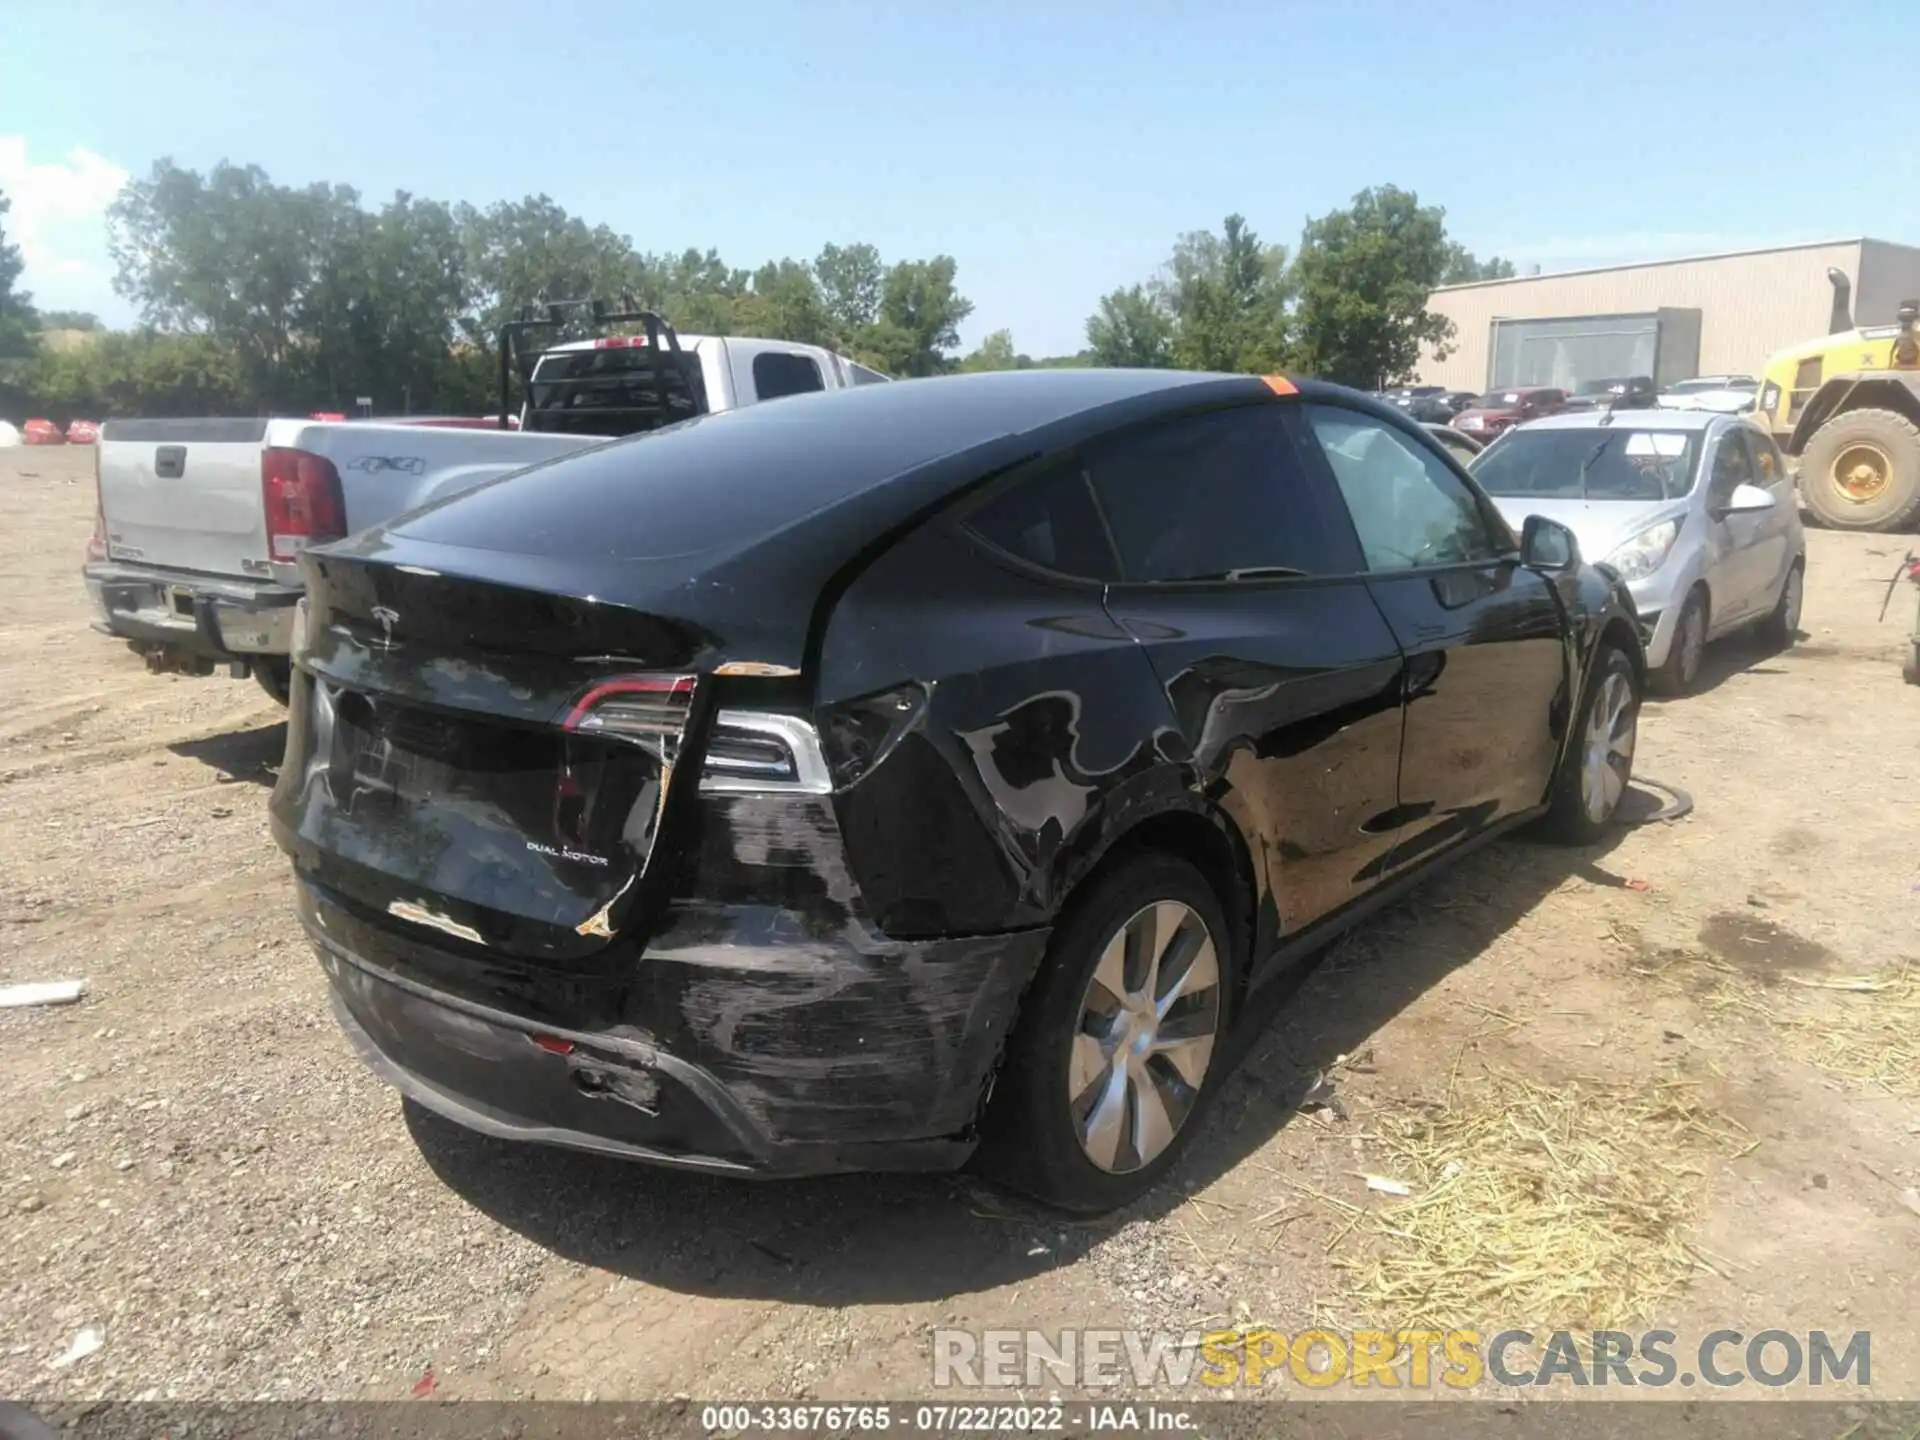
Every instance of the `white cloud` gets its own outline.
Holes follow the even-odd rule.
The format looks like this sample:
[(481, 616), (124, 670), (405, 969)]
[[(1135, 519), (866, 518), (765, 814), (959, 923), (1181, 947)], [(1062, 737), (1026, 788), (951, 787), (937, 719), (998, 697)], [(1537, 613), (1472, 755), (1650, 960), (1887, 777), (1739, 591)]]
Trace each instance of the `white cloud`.
[(129, 178), (128, 171), (99, 155), (77, 146), (59, 160), (32, 162), (24, 135), (0, 135), (0, 190), (12, 204), (4, 223), (9, 238), (19, 245), (24, 263), (23, 283), (41, 309), (86, 309), (113, 319), (125, 313), (125, 307), (111, 293), (111, 267), (106, 250), (105, 211)]

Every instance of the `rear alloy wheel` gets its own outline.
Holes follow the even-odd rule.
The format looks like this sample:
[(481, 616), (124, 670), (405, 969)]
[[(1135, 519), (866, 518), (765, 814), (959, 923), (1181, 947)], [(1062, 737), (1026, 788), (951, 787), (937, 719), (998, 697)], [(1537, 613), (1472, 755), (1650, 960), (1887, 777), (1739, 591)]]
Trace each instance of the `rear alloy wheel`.
[(1664, 664), (1650, 676), (1651, 688), (1666, 696), (1683, 696), (1696, 682), (1703, 663), (1708, 624), (1708, 614), (1704, 593), (1697, 588), (1688, 595), (1679, 615)]
[(1073, 1038), (1066, 1096), (1083, 1153), (1097, 1168), (1123, 1175), (1152, 1163), (1167, 1149), (1190, 1113), (1208, 1074), (1218, 1033), (1220, 968), (1215, 944), (1202, 917), (1179, 901), (1160, 901), (1138, 910), (1110, 938), (1081, 999), (1081, 1012)]
[(1835, 528), (1887, 532), (1905, 529), (1920, 513), (1920, 429), (1904, 416), (1892, 410), (1860, 409), (1836, 416), (1823, 423), (1806, 444), (1801, 459), (1800, 486), (1809, 507), (1824, 524)]
[(1626, 652), (1609, 643), (1595, 659), (1579, 729), (1567, 749), (1552, 795), (1545, 827), (1552, 838), (1574, 844), (1590, 844), (1600, 839), (1614, 822), (1631, 780), (1641, 696), (1633, 662)]
[(1798, 636), (1804, 588), (1804, 563), (1796, 559), (1790, 568), (1774, 610), (1761, 622), (1760, 633), (1767, 643), (1778, 649), (1790, 647)]
[(1023, 1008), (993, 1095), (980, 1159), (983, 1169), (1043, 1201), (1070, 1211), (1093, 1213), (1123, 1206), (1153, 1187), (1191, 1140), (1212, 1090), (1233, 970), (1229, 933), (1219, 899), (1198, 869), (1171, 854), (1145, 853), (1129, 858), (1099, 877), (1059, 927)]

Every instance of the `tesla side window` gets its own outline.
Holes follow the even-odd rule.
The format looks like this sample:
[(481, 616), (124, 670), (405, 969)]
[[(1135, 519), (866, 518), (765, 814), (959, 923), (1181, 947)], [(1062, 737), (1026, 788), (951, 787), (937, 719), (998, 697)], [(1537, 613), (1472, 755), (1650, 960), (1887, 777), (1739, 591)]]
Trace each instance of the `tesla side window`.
[(1060, 574), (1107, 582), (1119, 578), (1113, 552), (1084, 476), (1074, 467), (1063, 467), (1038, 475), (993, 495), (966, 514), (965, 524), (986, 541), (1013, 556)]
[(1351, 514), (1370, 570), (1389, 570), (1490, 560), (1504, 553), (1470, 489), (1439, 457), (1392, 429), (1355, 412), (1324, 406), (1307, 406), (1307, 417)]
[(1082, 465), (1108, 524), (1126, 581), (1154, 583), (1233, 578), (1242, 572), (1284, 570), (1314, 573), (1323, 570), (1327, 547), (1321, 544), (1283, 417), (1276, 406), (1258, 405), (1208, 413), (1160, 425), (1091, 454)]

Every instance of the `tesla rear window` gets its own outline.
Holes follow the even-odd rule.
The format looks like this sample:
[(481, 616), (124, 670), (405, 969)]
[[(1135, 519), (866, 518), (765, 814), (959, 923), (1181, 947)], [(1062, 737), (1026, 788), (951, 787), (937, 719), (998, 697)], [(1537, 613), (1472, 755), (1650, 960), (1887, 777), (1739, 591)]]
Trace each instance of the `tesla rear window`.
[(965, 524), (989, 542), (1012, 555), (1061, 574), (1104, 581), (1118, 578), (1114, 558), (1085, 480), (1077, 469), (1057, 469), (995, 495), (969, 513)]
[(1127, 581), (1162, 582), (1223, 578), (1237, 571), (1279, 567), (1315, 574), (1327, 562), (1308, 509), (1293, 450), (1277, 407), (1251, 406), (1172, 422), (1120, 443), (1090, 459), (1087, 472), (1118, 549)]

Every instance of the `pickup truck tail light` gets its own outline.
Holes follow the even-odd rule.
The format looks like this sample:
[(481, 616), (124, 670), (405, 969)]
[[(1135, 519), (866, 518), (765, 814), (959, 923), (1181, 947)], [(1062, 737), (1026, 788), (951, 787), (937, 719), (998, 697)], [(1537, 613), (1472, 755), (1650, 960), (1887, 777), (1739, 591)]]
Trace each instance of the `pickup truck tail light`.
[(271, 447), (263, 451), (261, 466), (263, 499), (270, 559), (292, 561), (306, 548), (344, 537), (346, 533), (344, 502), (339, 474), (332, 462), (324, 457), (291, 448)]
[(96, 444), (94, 448), (94, 482), (96, 502), (96, 511), (94, 527), (86, 548), (86, 558), (88, 562), (104, 561), (107, 557), (107, 538), (104, 519), (104, 508), (101, 496), (100, 457), (101, 446)]

